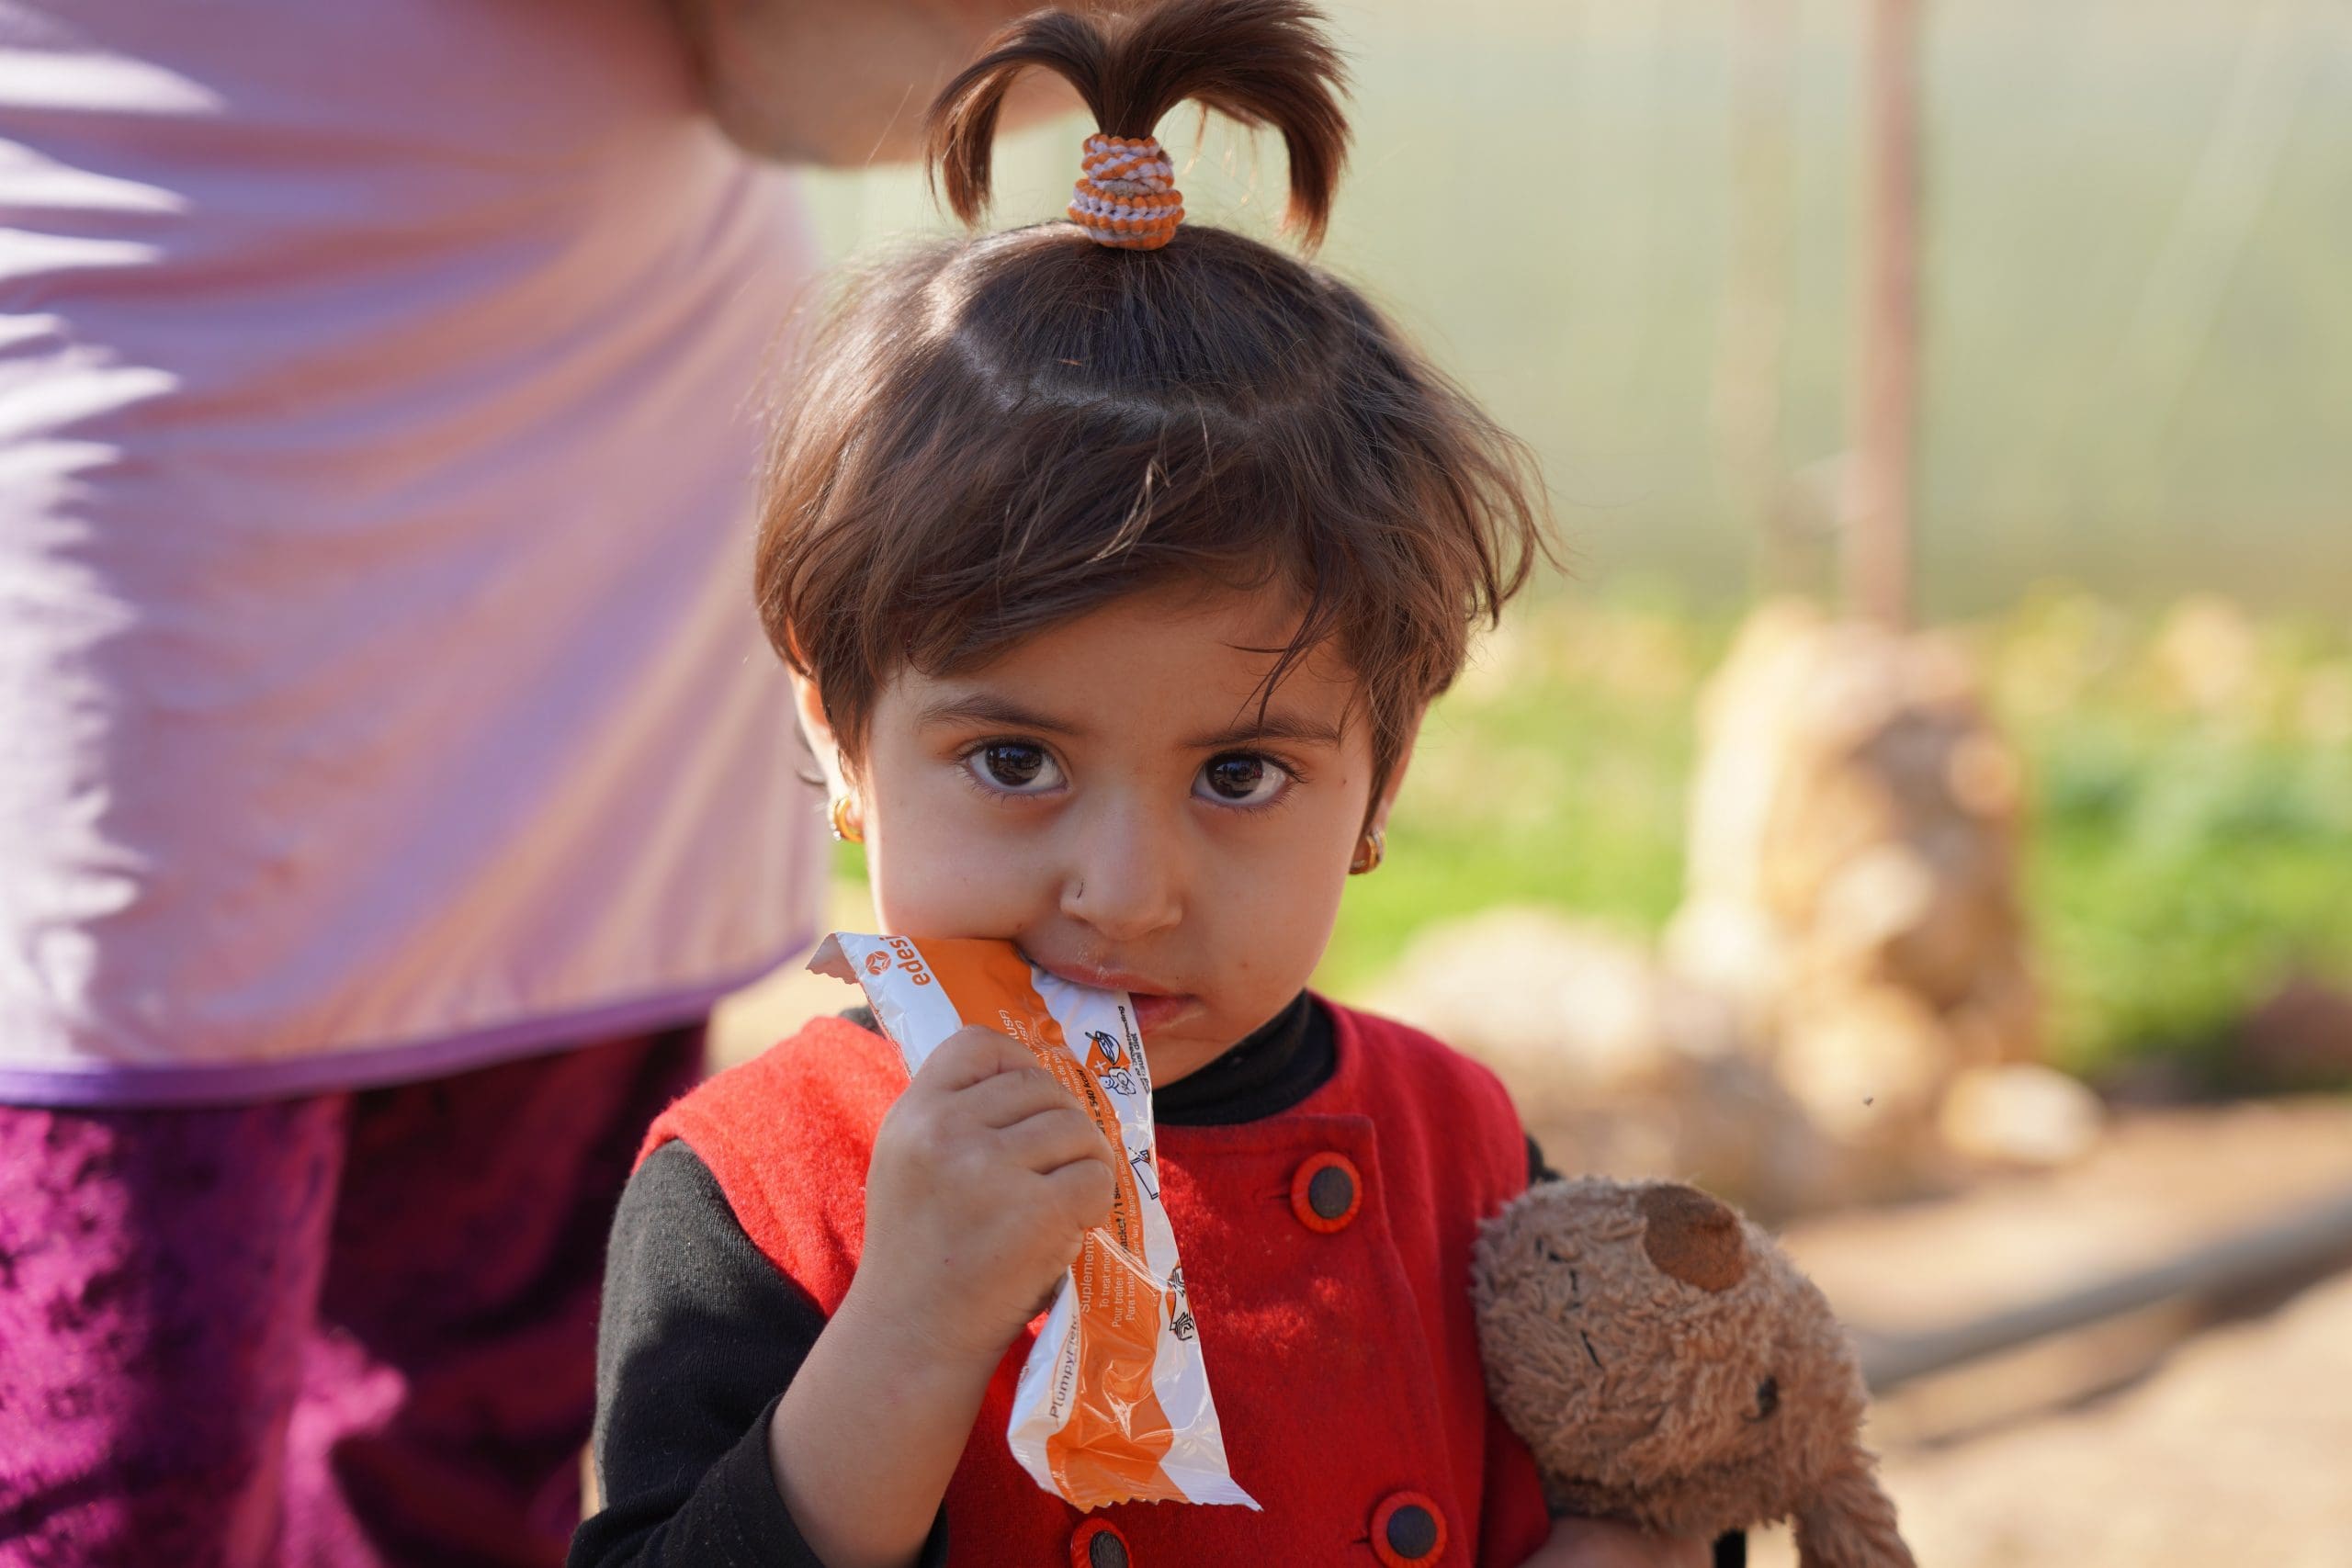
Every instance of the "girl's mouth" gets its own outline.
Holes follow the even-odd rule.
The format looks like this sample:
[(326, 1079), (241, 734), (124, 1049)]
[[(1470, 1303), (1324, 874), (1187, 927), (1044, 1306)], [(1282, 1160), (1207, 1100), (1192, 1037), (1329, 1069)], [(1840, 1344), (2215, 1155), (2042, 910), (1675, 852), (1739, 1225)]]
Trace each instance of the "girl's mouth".
[(1125, 991), (1129, 998), (1136, 1028), (1146, 1033), (1188, 1016), (1199, 1008), (1199, 999), (1190, 994), (1156, 991), (1148, 977), (1129, 973), (1079, 964), (1044, 964), (1031, 956), (1032, 962), (1071, 983), (1105, 990)]
[(1136, 1027), (1148, 1037), (1156, 1029), (1159, 1029), (1187, 1015), (1198, 1007), (1197, 999), (1188, 995), (1168, 995), (1145, 992), (1129, 992)]

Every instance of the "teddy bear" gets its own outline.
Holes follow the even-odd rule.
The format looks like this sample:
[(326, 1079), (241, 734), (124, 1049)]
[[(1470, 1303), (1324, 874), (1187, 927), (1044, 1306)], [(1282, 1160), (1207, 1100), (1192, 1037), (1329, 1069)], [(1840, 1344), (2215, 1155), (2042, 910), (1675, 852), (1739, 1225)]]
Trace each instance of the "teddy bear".
[(1849, 1342), (1822, 1295), (1760, 1229), (1721, 1201), (1687, 1185), (1587, 1179), (1540, 1182), (1486, 1224), (1475, 1252), (1474, 1291), (1487, 1374), (1496, 1406), (1532, 1450), (1555, 1509), (1700, 1539), (1792, 1517), (1804, 1568), (1915, 1568), (1859, 1433), (1868, 1397)]

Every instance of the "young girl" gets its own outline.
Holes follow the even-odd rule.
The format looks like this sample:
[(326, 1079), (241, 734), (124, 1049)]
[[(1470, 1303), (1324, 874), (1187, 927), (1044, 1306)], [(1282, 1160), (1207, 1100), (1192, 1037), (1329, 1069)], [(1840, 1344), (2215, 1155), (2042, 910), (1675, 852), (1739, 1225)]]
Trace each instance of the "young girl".
[(831, 793), (834, 828), (865, 843), (882, 930), (1008, 939), (1055, 975), (1130, 993), (1150, 1049), (1162, 1196), (1174, 1224), (1234, 1476), (1263, 1508), (1136, 1503), (1080, 1515), (1017, 1469), (1004, 1430), (1034, 1314), (1112, 1201), (1111, 1153), (1082, 1111), (1012, 1039), (967, 1029), (909, 1077), (869, 1018), (825, 1019), (680, 1102), (655, 1129), (615, 1228), (603, 1323), (597, 1456), (606, 1506), (575, 1538), (573, 1563), (1171, 1565), (1704, 1562), (1704, 1548), (1547, 1516), (1529, 1457), (1487, 1404), (1467, 1282), (1476, 1226), (1529, 1182), (1533, 1154), (1498, 1081), (1428, 1036), (1308, 995), (1347, 875), (1374, 872), (1420, 716), (1462, 666), (1468, 632), (1521, 585), (1541, 539), (1521, 452), (1347, 287), (1261, 244), (1182, 220), (1153, 128), (1184, 98), (1283, 135), (1293, 220), (1310, 242), (1321, 232), (1345, 145), (1336, 58), (1298, 0), (1178, 0), (1125, 19), (1043, 12), (1015, 25), (933, 106), (931, 153), (955, 212), (971, 223), (985, 205), (999, 101), (1026, 66), (1068, 77), (1097, 119), (1072, 220), (933, 244), (854, 277), (831, 321), (774, 458), (758, 563), (759, 600)]

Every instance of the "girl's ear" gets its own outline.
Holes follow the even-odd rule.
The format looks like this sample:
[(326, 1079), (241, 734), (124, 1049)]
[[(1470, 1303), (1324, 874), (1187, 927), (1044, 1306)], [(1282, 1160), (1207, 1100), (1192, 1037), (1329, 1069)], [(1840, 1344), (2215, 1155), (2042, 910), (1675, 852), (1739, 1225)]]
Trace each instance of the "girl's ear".
[(789, 673), (799, 727), (821, 773), (829, 797), (838, 800), (851, 792), (854, 783), (817, 686), (809, 677), (793, 670)]

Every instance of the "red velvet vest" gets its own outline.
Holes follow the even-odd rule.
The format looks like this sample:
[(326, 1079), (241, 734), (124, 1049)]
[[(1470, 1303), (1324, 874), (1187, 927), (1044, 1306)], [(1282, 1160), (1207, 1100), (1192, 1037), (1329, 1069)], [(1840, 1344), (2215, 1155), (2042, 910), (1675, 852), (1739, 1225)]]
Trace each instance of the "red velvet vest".
[[(1550, 1525), (1532, 1459), (1487, 1402), (1468, 1286), (1476, 1226), (1526, 1185), (1526, 1145), (1507, 1094), (1492, 1075), (1423, 1033), (1336, 1006), (1336, 1074), (1292, 1111), (1251, 1123), (1159, 1129), (1160, 1176), (1234, 1477), (1262, 1508), (1132, 1503), (1083, 1515), (1037, 1486), (1012, 1461), (1005, 1436), (1013, 1381), (1032, 1342), (1024, 1334), (998, 1369), (945, 1500), (954, 1564), (1028, 1567), (1128, 1562), (1136, 1568), (1222, 1568), (1226, 1565), (1517, 1565), (1546, 1539)], [(908, 1077), (891, 1043), (841, 1020), (825, 1019), (680, 1100), (653, 1125), (645, 1149), (683, 1137), (712, 1172), (751, 1240), (830, 1314), (843, 1298), (861, 1252), (865, 1178), (875, 1132)]]

